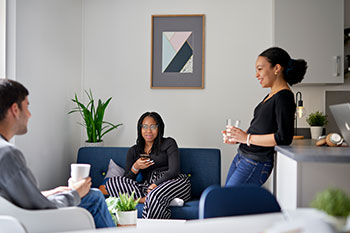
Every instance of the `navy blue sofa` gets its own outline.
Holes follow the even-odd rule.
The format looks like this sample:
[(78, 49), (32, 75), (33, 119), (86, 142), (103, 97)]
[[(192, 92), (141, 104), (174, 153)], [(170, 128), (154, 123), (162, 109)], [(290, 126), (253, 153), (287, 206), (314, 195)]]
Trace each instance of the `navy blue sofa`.
[[(221, 157), (219, 149), (203, 148), (179, 148), (181, 163), (180, 168), (182, 173), (190, 175), (191, 183), (191, 191), (192, 199), (185, 203), (183, 207), (170, 207), (172, 219), (198, 219), (199, 207), (199, 200), (202, 193), (206, 188), (212, 185), (220, 185), (221, 181)], [(103, 183), (105, 175), (107, 171), (110, 158), (111, 159), (120, 166), (124, 168), (126, 160), (126, 155), (129, 148), (125, 147), (83, 147), (79, 149), (77, 161), (79, 163), (86, 163), (91, 164), (90, 176), (92, 177), (92, 187), (97, 188)], [(138, 217), (141, 218), (142, 212), (143, 204), (138, 204)]]

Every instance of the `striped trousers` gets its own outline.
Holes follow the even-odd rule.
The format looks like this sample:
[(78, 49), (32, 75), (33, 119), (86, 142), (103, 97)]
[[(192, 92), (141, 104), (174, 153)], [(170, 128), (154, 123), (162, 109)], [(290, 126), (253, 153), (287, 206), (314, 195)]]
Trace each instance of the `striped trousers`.
[(146, 197), (142, 214), (142, 218), (157, 219), (170, 219), (171, 213), (169, 206), (170, 202), (175, 198), (179, 198), (185, 201), (189, 200), (191, 196), (191, 187), (190, 180), (188, 176), (183, 174), (179, 174), (176, 178), (168, 180), (160, 184), (154, 189), (147, 194), (147, 189), (150, 184), (154, 183), (155, 180), (162, 176), (165, 172), (154, 171), (149, 179), (143, 183), (138, 183), (132, 179), (120, 176), (110, 178), (106, 183), (106, 189), (111, 196), (119, 197), (119, 193), (127, 193), (130, 195), (134, 191), (135, 198), (140, 198), (146, 196)]

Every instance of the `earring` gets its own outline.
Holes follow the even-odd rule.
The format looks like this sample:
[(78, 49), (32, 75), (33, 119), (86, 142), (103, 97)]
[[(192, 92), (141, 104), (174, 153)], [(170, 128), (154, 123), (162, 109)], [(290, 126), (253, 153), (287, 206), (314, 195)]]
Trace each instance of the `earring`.
[(276, 77), (278, 73), (279, 72), (275, 72)]

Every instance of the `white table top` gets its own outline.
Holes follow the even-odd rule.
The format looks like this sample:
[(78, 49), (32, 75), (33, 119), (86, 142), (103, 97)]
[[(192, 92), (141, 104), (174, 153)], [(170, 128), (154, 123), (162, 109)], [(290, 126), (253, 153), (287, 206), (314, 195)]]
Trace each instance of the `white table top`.
[(296, 210), (285, 211), (282, 213), (276, 213), (238, 216), (230, 217), (214, 218), (202, 220), (170, 220), (138, 219), (137, 227), (122, 227), (84, 231), (75, 231), (70, 233), (80, 233), (84, 232), (89, 233), (105, 233), (116, 232), (155, 233), (191, 233), (195, 232), (206, 233), (264, 233), (286, 232), (278, 229), (286, 229), (293, 230), (298, 229), (307, 230), (305, 232), (313, 232), (316, 228), (318, 233), (327, 233), (331, 232), (327, 226), (322, 226), (323, 220), (321, 223), (319, 219), (323, 219), (327, 216), (322, 212), (309, 208), (301, 208)]
[(220, 229), (220, 233), (259, 233), (271, 226), (276, 222), (284, 221), (284, 217), (282, 213), (274, 213), (270, 214), (229, 217), (208, 219), (204, 220), (192, 220), (188, 221), (182, 220), (168, 220), (151, 220), (142, 220), (137, 222), (137, 227), (120, 227), (109, 229), (102, 229), (87, 231), (75, 231), (74, 233), (86, 232), (105, 233), (125, 231), (125, 232), (160, 233), (175, 233), (212, 232), (216, 232)]

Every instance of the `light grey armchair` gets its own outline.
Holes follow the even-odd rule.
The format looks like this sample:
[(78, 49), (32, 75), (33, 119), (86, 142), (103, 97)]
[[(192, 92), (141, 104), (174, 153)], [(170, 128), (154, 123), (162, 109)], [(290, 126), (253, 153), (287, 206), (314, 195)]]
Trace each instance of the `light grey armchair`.
[(81, 230), (95, 229), (95, 226), (93, 218), (90, 213), (86, 210), (82, 208), (78, 207), (69, 207), (56, 209), (42, 210), (28, 210), (18, 207), (10, 202), (4, 198), (0, 196), (0, 215), (4, 215), (11, 216), (17, 219), (24, 227), (28, 233), (42, 233), (59, 232)]
[(10, 232), (13, 233), (27, 233), (27, 232), (22, 224), (15, 218), (11, 216), (0, 215), (0, 233), (6, 233)]

